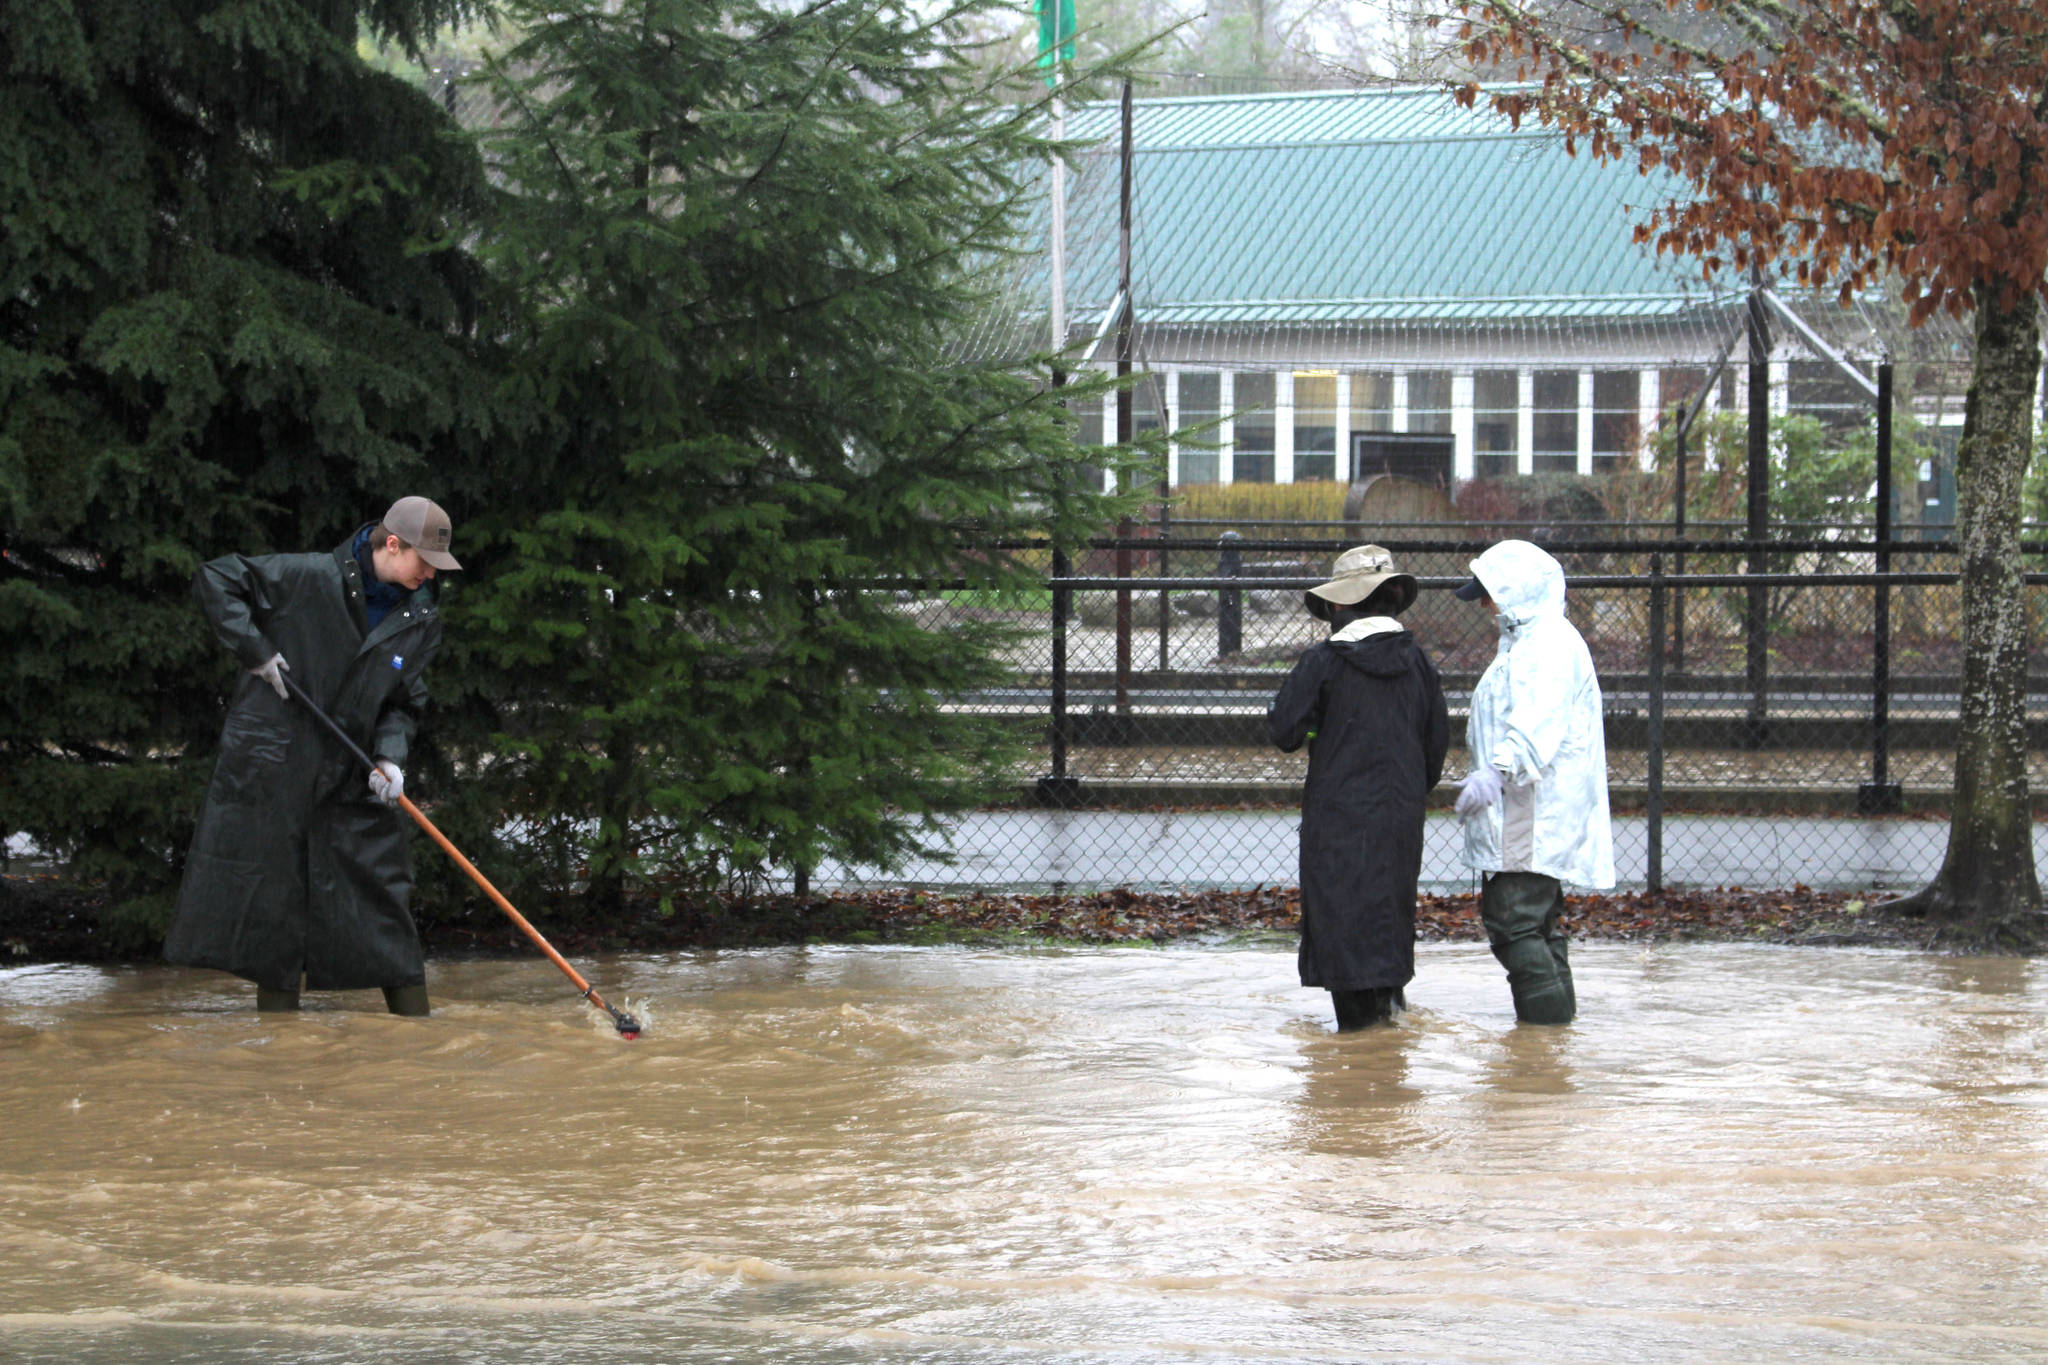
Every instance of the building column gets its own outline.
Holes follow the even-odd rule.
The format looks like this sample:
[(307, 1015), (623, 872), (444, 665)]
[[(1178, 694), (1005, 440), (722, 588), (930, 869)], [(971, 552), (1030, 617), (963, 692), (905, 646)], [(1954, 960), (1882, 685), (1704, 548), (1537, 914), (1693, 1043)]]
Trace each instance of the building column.
[(1234, 482), (1234, 418), (1229, 415), (1235, 410), (1234, 372), (1226, 369), (1219, 373), (1219, 409), (1224, 415), (1217, 429), (1218, 448), (1218, 483), (1226, 485)]
[(1533, 415), (1534, 393), (1533, 370), (1524, 366), (1518, 372), (1516, 473), (1525, 476), (1533, 474)]
[(1392, 377), (1391, 396), (1391, 430), (1397, 434), (1409, 431), (1408, 407), (1409, 403), (1409, 376), (1406, 370), (1395, 370)]
[(1578, 373), (1578, 404), (1576, 465), (1579, 475), (1588, 476), (1593, 473), (1594, 423), (1594, 408), (1595, 378), (1592, 369), (1581, 369)]
[[(1118, 395), (1112, 392), (1104, 395), (1102, 403), (1102, 445), (1113, 446), (1117, 440), (1117, 407)], [(1101, 471), (1102, 481), (1101, 491), (1106, 494), (1117, 493), (1114, 471), (1105, 468)], [(1105, 373), (1113, 372), (1105, 367)]]
[(1274, 380), (1274, 480), (1276, 484), (1290, 484), (1295, 481), (1294, 470), (1294, 379), (1292, 370), (1275, 372)]
[(1164, 409), (1160, 414), (1163, 435), (1167, 435), (1167, 481), (1170, 487), (1180, 483), (1180, 444), (1170, 436), (1176, 429), (1179, 408), (1178, 387), (1179, 372), (1175, 368), (1163, 371), (1161, 387)]
[(1340, 370), (1335, 380), (1335, 450), (1334, 475), (1337, 480), (1348, 485), (1353, 479), (1351, 460), (1352, 456), (1351, 421), (1351, 376), (1349, 372)]
[(1638, 453), (1640, 468), (1646, 472), (1654, 469), (1654, 436), (1660, 424), (1661, 406), (1661, 387), (1660, 372), (1655, 369), (1639, 370), (1639, 415), (1638, 428), (1640, 448)]
[(1454, 445), (1453, 460), (1454, 481), (1461, 483), (1474, 478), (1475, 460), (1474, 377), (1471, 368), (1460, 368), (1453, 372), (1451, 387), (1451, 420)]

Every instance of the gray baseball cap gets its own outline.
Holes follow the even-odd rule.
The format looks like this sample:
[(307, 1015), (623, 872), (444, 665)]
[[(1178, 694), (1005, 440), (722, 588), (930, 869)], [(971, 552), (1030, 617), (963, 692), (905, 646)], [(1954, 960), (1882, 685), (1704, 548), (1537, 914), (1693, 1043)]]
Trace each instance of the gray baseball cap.
[(416, 549), (423, 560), (438, 570), (459, 570), (461, 565), (450, 552), (452, 530), (449, 516), (438, 504), (423, 496), (409, 496), (396, 501), (381, 519), (385, 529)]

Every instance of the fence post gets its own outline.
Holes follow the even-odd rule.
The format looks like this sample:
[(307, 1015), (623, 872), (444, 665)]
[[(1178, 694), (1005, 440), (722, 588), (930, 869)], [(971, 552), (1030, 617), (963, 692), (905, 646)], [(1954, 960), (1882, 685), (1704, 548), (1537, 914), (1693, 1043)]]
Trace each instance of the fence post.
[(1650, 561), (1650, 636), (1646, 754), (1646, 824), (1647, 846), (1646, 891), (1658, 894), (1663, 888), (1663, 815), (1662, 800), (1664, 748), (1663, 725), (1665, 677), (1664, 649), (1666, 614), (1666, 587), (1661, 554), (1652, 554)]
[[(1688, 534), (1686, 520), (1687, 444), (1687, 425), (1681, 420), (1675, 431), (1676, 464), (1674, 472), (1674, 537), (1680, 547), (1674, 551), (1674, 573), (1682, 578), (1685, 572), (1685, 552), (1682, 547)], [(1671, 669), (1681, 673), (1685, 670), (1685, 628), (1684, 599), (1682, 589), (1671, 601)], [(1666, 644), (1660, 635), (1656, 637), (1660, 653)], [(1709, 376), (1709, 385), (1714, 382), (1715, 376)]]
[[(1134, 309), (1132, 304), (1131, 255), (1133, 171), (1133, 82), (1127, 75), (1122, 84), (1120, 110), (1122, 152), (1120, 161), (1119, 266), (1118, 279), (1122, 310), (1119, 315), (1116, 366), (1119, 383), (1116, 395), (1116, 440), (1127, 456), (1134, 437), (1134, 395), (1132, 387)], [(1119, 584), (1115, 600), (1116, 638), (1115, 710), (1120, 716), (1129, 714), (1132, 659), (1132, 559), (1129, 543), (1135, 531), (1128, 516), (1118, 522), (1115, 561)], [(1120, 475), (1118, 492), (1128, 492), (1128, 486)]]
[(1130, 694), (1133, 659), (1133, 596), (1130, 584), (1133, 574), (1133, 560), (1129, 542), (1136, 532), (1130, 519), (1122, 518), (1117, 527), (1118, 546), (1115, 552), (1115, 569), (1119, 584), (1115, 600), (1116, 645), (1115, 708), (1117, 715), (1128, 715), (1131, 707)]
[(1055, 547), (1052, 557), (1052, 641), (1050, 743), (1051, 772), (1037, 780), (1037, 796), (1040, 803), (1065, 808), (1075, 805), (1079, 781), (1067, 774), (1067, 637), (1071, 590), (1062, 584), (1069, 575), (1069, 560), (1064, 550)]
[[(1239, 588), (1219, 589), (1218, 598), (1218, 658), (1226, 658), (1240, 653), (1242, 648), (1242, 624), (1243, 594)], [(1235, 578), (1241, 574), (1242, 562), (1241, 537), (1235, 531), (1224, 531), (1219, 539), (1219, 558), (1218, 577)]]
[[(1747, 434), (1747, 535), (1750, 542), (1746, 572), (1755, 576), (1769, 573), (1769, 563), (1762, 544), (1770, 534), (1769, 522), (1771, 465), (1770, 458), (1769, 365), (1771, 341), (1765, 310), (1760, 266), (1753, 264), (1748, 327), (1749, 360)], [(1768, 713), (1768, 628), (1769, 590), (1759, 585), (1746, 588), (1745, 634), (1746, 640), (1746, 678), (1749, 694), (1744, 743), (1752, 750), (1766, 748), (1770, 739)]]
[[(1162, 461), (1158, 490), (1159, 498), (1158, 529), (1158, 575), (1161, 580), (1158, 596), (1159, 618), (1157, 630), (1158, 650), (1158, 670), (1163, 674), (1170, 669), (1170, 632), (1171, 610), (1170, 590), (1165, 581), (1170, 577), (1167, 545), (1171, 535), (1170, 486), (1167, 467)], [(1161, 393), (1155, 390), (1156, 400), (1155, 406), (1161, 417), (1161, 431), (1168, 434), (1174, 430), (1172, 414)]]
[(1875, 565), (1879, 581), (1874, 586), (1873, 625), (1872, 779), (1858, 789), (1858, 814), (1896, 813), (1903, 810), (1902, 787), (1888, 779), (1888, 739), (1890, 624), (1888, 575), (1891, 571), (1892, 511), (1892, 468), (1893, 364), (1888, 358), (1878, 365), (1876, 505)]

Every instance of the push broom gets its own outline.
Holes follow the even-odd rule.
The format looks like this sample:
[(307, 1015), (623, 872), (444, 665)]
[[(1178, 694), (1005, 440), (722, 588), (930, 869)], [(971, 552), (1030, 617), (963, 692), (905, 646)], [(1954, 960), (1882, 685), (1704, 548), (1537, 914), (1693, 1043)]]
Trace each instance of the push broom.
[[(609, 1015), (620, 1036), (629, 1040), (637, 1038), (642, 1030), (638, 1020), (607, 1003), (592, 986), (435, 826), (408, 797), (400, 794), (395, 801), (513, 922), (577, 987), (584, 1000)], [(375, 762), (316, 704), (288, 674), (280, 674), (289, 691), (326, 727), (367, 770), (375, 771)]]

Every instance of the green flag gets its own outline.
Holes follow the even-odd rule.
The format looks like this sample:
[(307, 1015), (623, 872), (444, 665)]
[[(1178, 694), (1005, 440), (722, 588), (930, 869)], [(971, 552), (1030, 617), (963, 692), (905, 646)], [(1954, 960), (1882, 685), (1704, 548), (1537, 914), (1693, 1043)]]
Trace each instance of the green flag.
[(1049, 86), (1056, 84), (1057, 78), (1053, 69), (1059, 61), (1071, 62), (1075, 55), (1074, 35), (1076, 26), (1075, 9), (1076, 0), (1034, 0), (1034, 10), (1039, 20), (1039, 48), (1038, 65), (1047, 69), (1046, 82)]

